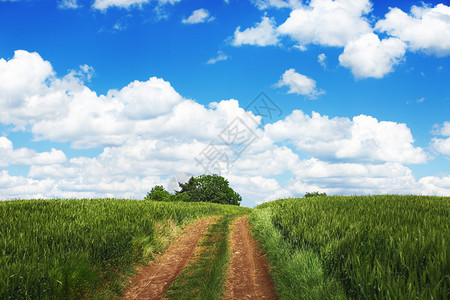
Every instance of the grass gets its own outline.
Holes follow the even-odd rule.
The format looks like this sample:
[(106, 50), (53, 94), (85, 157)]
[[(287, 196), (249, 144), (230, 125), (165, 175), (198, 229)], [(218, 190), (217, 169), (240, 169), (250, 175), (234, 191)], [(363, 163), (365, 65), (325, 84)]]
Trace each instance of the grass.
[(282, 234), (277, 230), (272, 222), (272, 212), (268, 209), (255, 209), (250, 216), (250, 220), (252, 227), (252, 234), (258, 239), (272, 266), (271, 273), (273, 279), (276, 287), (276, 293), (280, 299), (346, 299), (343, 289), (335, 279), (327, 275), (319, 256), (311, 250), (303, 249), (292, 249), (291, 245), (284, 239)]
[[(252, 212), (250, 220), (256, 234), (274, 267), (273, 273), (280, 297), (286, 299), (295, 292), (295, 285), (304, 286), (304, 292), (311, 295), (310, 299), (314, 299), (314, 282), (318, 283), (316, 289), (324, 291), (329, 290), (327, 284), (339, 283), (336, 289), (332, 288), (329, 295), (321, 298), (341, 298), (341, 289), (349, 299), (447, 299), (450, 285), (450, 252), (448, 242), (450, 238), (450, 197), (404, 196), (350, 196), (346, 197), (334, 196), (279, 200), (259, 206)], [(308, 275), (304, 278), (295, 273), (306, 270)]]
[(21, 200), (0, 202), (0, 299), (72, 298), (90, 298), (94, 296), (108, 298), (120, 295), (122, 278), (134, 265), (148, 261), (154, 253), (160, 251), (167, 245), (175, 229), (197, 218), (205, 216), (235, 213), (248, 210), (236, 206), (201, 203), (169, 203), (133, 200), (95, 199), (86, 200)]
[(228, 267), (228, 262), (230, 257), (228, 240), (230, 232), (229, 222), (234, 219), (237, 215), (229, 215), (221, 217), (216, 224), (211, 225), (205, 234), (203, 239), (200, 243), (201, 250), (195, 258), (195, 260), (186, 267), (173, 283), (165, 295), (168, 299), (194, 299), (209, 300), (220, 299), (223, 294), (223, 288)]

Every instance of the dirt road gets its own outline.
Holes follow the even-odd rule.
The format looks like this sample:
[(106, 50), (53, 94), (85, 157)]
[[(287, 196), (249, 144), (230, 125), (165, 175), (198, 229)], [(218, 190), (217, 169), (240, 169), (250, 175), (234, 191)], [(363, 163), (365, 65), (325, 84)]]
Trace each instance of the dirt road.
[[(269, 265), (266, 257), (259, 247), (259, 243), (251, 236), (249, 227), (248, 216), (236, 218), (231, 224), (232, 231), (230, 239), (230, 246), (232, 255), (225, 285), (225, 294), (223, 299), (277, 299), (272, 279), (269, 273)], [(192, 258), (198, 242), (209, 225), (217, 220), (211, 218), (207, 218), (196, 221), (184, 229), (182, 235), (170, 245), (166, 251), (150, 265), (141, 267), (125, 292), (124, 299), (161, 299), (173, 281)]]
[(199, 240), (209, 224), (213, 223), (215, 219), (209, 218), (205, 218), (194, 222), (186, 227), (180, 237), (171, 244), (164, 253), (148, 266), (144, 266), (138, 269), (137, 275), (132, 279), (132, 283), (126, 288), (124, 299), (160, 299), (172, 282), (179, 274), (183, 268), (187, 265), (193, 255), (194, 251)]
[(232, 224), (233, 231), (231, 238), (231, 244), (232, 256), (226, 286), (225, 299), (277, 299), (274, 289), (274, 285), (271, 277), (269, 273), (269, 266), (267, 258), (261, 250), (258, 242), (254, 240), (250, 233), (248, 220), (248, 216), (237, 218)]

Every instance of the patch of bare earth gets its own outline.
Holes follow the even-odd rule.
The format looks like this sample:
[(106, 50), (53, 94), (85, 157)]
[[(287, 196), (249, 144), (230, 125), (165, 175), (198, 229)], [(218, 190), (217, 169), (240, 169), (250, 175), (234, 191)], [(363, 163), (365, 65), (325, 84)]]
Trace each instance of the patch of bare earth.
[(277, 299), (274, 288), (274, 284), (269, 272), (269, 264), (267, 259), (260, 247), (258, 242), (254, 240), (250, 233), (249, 227), (248, 216), (244, 216), (235, 220), (232, 224), (231, 244), (232, 256), (227, 278), (225, 295), (223, 299)]
[(155, 259), (155, 261), (146, 266), (139, 267), (137, 275), (132, 278), (130, 284), (125, 291), (125, 295), (123, 299), (161, 299), (163, 295), (167, 290), (172, 282), (179, 274), (184, 267), (188, 264), (192, 257), (197, 244), (199, 240), (210, 223), (214, 222), (214, 218), (205, 218), (194, 222), (183, 229), (183, 233), (168, 247), (164, 253)]

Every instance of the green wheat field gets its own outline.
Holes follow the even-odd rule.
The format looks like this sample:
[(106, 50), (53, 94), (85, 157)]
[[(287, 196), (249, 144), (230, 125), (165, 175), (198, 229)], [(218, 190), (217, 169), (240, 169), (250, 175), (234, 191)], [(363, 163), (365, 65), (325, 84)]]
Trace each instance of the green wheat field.
[(320, 196), (316, 197), (279, 200), (263, 204), (253, 209), (220, 204), (106, 199), (62, 200), (20, 200), (0, 202), (0, 299), (43, 299), (116, 298), (123, 287), (123, 280), (133, 267), (151, 258), (165, 247), (180, 227), (198, 218), (215, 215), (249, 214), (253, 234), (260, 242), (269, 259), (277, 293), (280, 299), (448, 299), (450, 283), (450, 229), (450, 197), (408, 196)]

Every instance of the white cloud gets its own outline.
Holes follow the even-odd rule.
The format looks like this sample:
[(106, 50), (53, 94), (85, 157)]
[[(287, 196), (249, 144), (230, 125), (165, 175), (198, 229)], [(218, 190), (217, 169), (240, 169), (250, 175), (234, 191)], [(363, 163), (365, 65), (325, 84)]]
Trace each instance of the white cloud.
[(281, 25), (277, 29), (279, 33), (287, 35), (301, 44), (310, 44), (310, 43), (327, 46), (338, 46), (343, 47), (350, 41), (358, 38), (362, 35), (373, 31), (370, 26), (363, 16), (367, 14), (371, 11), (371, 4), (369, 0), (311, 0), (309, 5), (296, 9), (292, 11), (289, 18)]
[(149, 0), (95, 0), (92, 6), (94, 8), (100, 10), (106, 10), (111, 7), (129, 8), (133, 6), (142, 7), (143, 4), (148, 3), (151, 1)]
[(63, 9), (77, 9), (81, 7), (77, 1), (78, 0), (62, 0), (58, 2), (58, 8)]
[(22, 50), (18, 50), (14, 52), (14, 57), (7, 62), (4, 58), (0, 59), (0, 104), (2, 109), (0, 111), (0, 121), (3, 121), (1, 117), (7, 109), (19, 106), (23, 103), (24, 97), (37, 95), (46, 85), (45, 80), (54, 74), (50, 63), (42, 60), (38, 53), (31, 53)]
[(436, 152), (449, 157), (450, 159), (450, 137), (446, 139), (434, 138), (432, 140), (431, 145), (431, 149), (435, 151)]
[(234, 33), (234, 37), (232, 43), (234, 46), (251, 45), (260, 46), (264, 46), (277, 45), (279, 42), (277, 33), (275, 29), (275, 22), (273, 18), (269, 18), (265, 16), (263, 16), (261, 22), (256, 24), (255, 27), (245, 29), (244, 31), (240, 31), (240, 27), (237, 27)]
[(282, 188), (277, 180), (272, 178), (267, 178), (260, 176), (247, 176), (233, 175), (229, 177), (230, 185), (245, 199), (251, 199), (253, 204), (259, 204), (271, 200), (275, 199), (275, 197), (280, 196), (284, 197), (286, 196), (290, 196), (290, 192)]
[(252, 1), (257, 8), (261, 10), (264, 10), (272, 8), (278, 8), (276, 9), (285, 8), (297, 8), (302, 6), (302, 1), (298, 0), (252, 0)]
[[(239, 26), (235, 31), (233, 45), (238, 46), (246, 44), (260, 46), (281, 45), (281, 37), (288, 37), (296, 43), (293, 47), (305, 52), (309, 44), (344, 48), (344, 52), (339, 57), (340, 65), (350, 69), (356, 78), (382, 78), (393, 70), (395, 66), (404, 60), (406, 50), (419, 51), (439, 56), (450, 55), (450, 7), (440, 3), (434, 7), (423, 4), (419, 6), (412, 6), (410, 15), (397, 8), (391, 8), (383, 20), (378, 21), (375, 25), (375, 30), (383, 34), (387, 33), (388, 37), (382, 38), (374, 33), (374, 29), (370, 23), (371, 18), (372, 4), (370, 0), (311, 0), (303, 4), (299, 1), (269, 0), (253, 0), (254, 5), (261, 10), (287, 7), (293, 9), (284, 23), (276, 28), (274, 19), (264, 16), (262, 21), (253, 28), (249, 28), (241, 32)], [(319, 63), (323, 66), (326, 61), (319, 58)]]
[(196, 24), (201, 23), (210, 22), (214, 20), (214, 17), (210, 15), (210, 12), (206, 9), (201, 8), (194, 11), (192, 13), (189, 17), (182, 20), (182, 23), (187, 24)]
[(379, 37), (376, 34), (370, 33), (360, 37), (359, 39), (349, 42), (345, 47), (344, 51), (339, 57), (340, 64), (345, 67), (350, 68), (356, 78), (366, 78), (370, 77), (377, 78), (381, 78), (393, 71), (393, 67), (401, 62), (405, 54), (406, 44), (397, 38), (388, 38), (380, 41)]
[(443, 123), (441, 127), (439, 124), (435, 124), (433, 127), (432, 134), (436, 135), (449, 136), (450, 136), (450, 121), (447, 121)]
[(99, 96), (84, 85), (82, 79), (89, 79), (93, 70), (88, 66), (81, 66), (79, 71), (72, 71), (62, 79), (55, 78), (50, 63), (45, 61), (37, 54), (24, 51), (17, 51), (15, 57), (8, 61), (0, 60), (0, 79), (5, 78), (0, 83), (0, 122), (4, 124), (14, 124), (16, 128), (23, 129), (28, 126), (33, 134), (39, 139), (45, 139), (64, 142), (71, 141), (74, 147), (85, 148), (107, 145), (115, 145), (123, 143), (132, 132), (157, 131), (153, 128), (145, 128), (148, 119), (170, 112), (174, 106), (180, 103), (183, 99), (171, 86), (167, 81), (153, 77), (144, 82), (135, 81), (120, 90), (111, 90), (105, 95)]
[(308, 49), (305, 45), (301, 44), (297, 45), (294, 45), (293, 47), (303, 52), (308, 50)]
[(37, 153), (32, 159), (32, 164), (35, 165), (45, 165), (58, 164), (62, 163), (66, 161), (66, 157), (63, 151), (52, 148), (51, 152), (47, 152)]
[(284, 146), (282, 147), (277, 147), (272, 144), (271, 140), (269, 145), (265, 145), (259, 149), (256, 145), (251, 151), (246, 152), (244, 156), (233, 164), (232, 169), (232, 174), (239, 174), (243, 176), (263, 176), (268, 177), (280, 174), (287, 171), (293, 170), (299, 162), (300, 160), (297, 154), (293, 152), (290, 148)]
[(170, 112), (174, 106), (182, 101), (182, 97), (174, 90), (170, 83), (161, 79), (153, 77), (144, 82), (139, 81), (135, 81), (118, 91), (114, 90), (110, 90), (107, 94), (106, 98), (111, 101), (115, 100), (124, 105), (123, 113), (131, 119), (140, 120), (152, 118)]
[(439, 56), (450, 55), (450, 7), (441, 3), (433, 7), (422, 4), (422, 7), (416, 6), (412, 6), (411, 11), (409, 15), (398, 8), (391, 8), (383, 20), (378, 21), (375, 26), (376, 30), (388, 33), (389, 35), (397, 37), (408, 44), (409, 48), (414, 51), (421, 51)]
[[(146, 81), (134, 81), (120, 90), (111, 90), (105, 95), (98, 95), (83, 83), (92, 76), (93, 68), (84, 65), (61, 78), (56, 77), (50, 63), (42, 59), (38, 54), (21, 51), (8, 61), (0, 59), (0, 77), (9, 80), (9, 86), (0, 81), (0, 124), (14, 124), (18, 130), (31, 132), (33, 138), (48, 141), (69, 141), (74, 148), (100, 148), (101, 153), (93, 157), (67, 157), (62, 151), (55, 149), (44, 152), (26, 148), (15, 148), (9, 137), (0, 137), (0, 198), (103, 197), (122, 197), (141, 198), (156, 184), (167, 185), (173, 175), (183, 172), (197, 175), (205, 172), (195, 159), (212, 142), (231, 157), (231, 151), (218, 136), (239, 115), (259, 138), (223, 173), (234, 188), (244, 196), (244, 204), (250, 205), (277, 197), (285, 197), (319, 189), (330, 193), (365, 193), (424, 192), (450, 194), (450, 189), (442, 178), (430, 177), (419, 182), (415, 181), (409, 169), (401, 164), (425, 163), (428, 158), (421, 148), (416, 147), (409, 128), (404, 124), (379, 121), (369, 116), (362, 115), (354, 118), (330, 118), (314, 113), (310, 116), (296, 110), (279, 122), (260, 128), (240, 105), (237, 100), (222, 100), (205, 106), (183, 97), (164, 79), (153, 77)], [(15, 165), (29, 165), (29, 173), (25, 176), (12, 176), (4, 169)], [(447, 122), (435, 129), (441, 134), (447, 134)], [(283, 178), (283, 185), (278, 179)]]
[(440, 130), (440, 135), (445, 136), (450, 136), (450, 121), (445, 121), (447, 122), (444, 122)]
[(312, 79), (311, 79), (304, 75), (295, 72), (295, 69), (290, 69), (285, 71), (280, 80), (276, 85), (277, 87), (281, 87), (285, 86), (289, 87), (288, 93), (293, 93), (306, 96), (310, 98), (315, 98), (320, 95), (325, 93), (324, 91), (316, 89), (316, 82)]
[(229, 56), (225, 54), (221, 51), (218, 51), (217, 56), (208, 60), (207, 64), (214, 64), (220, 61), (228, 60), (229, 58)]
[(334, 163), (324, 162), (312, 157), (312, 159), (302, 161), (296, 166), (294, 175), (289, 184), (291, 192), (295, 195), (302, 195), (306, 192), (319, 191), (325, 192), (328, 194), (381, 194), (393, 193), (404, 194), (419, 193), (420, 189), (415, 180), (410, 169), (398, 163), (370, 164), (346, 163)]
[(390, 162), (397, 163), (407, 163), (411, 164), (427, 162), (427, 156), (421, 148), (412, 146), (414, 141), (410, 129), (406, 125), (393, 122), (379, 121), (372, 117), (363, 115), (357, 116), (352, 119), (335, 117), (331, 119), (314, 112), (310, 117), (299, 110), (295, 110), (286, 118), (275, 123), (266, 125), (266, 132), (273, 141), (291, 140), (297, 149), (311, 156), (327, 161), (333, 161), (338, 160), (351, 162), (380, 163)]
[[(152, 2), (149, 0), (95, 0), (92, 6), (95, 10), (96, 9), (104, 11), (111, 7), (125, 8), (126, 9), (133, 7), (142, 7), (143, 4), (146, 4)], [(172, 5), (181, 1), (182, 0), (158, 0), (157, 3), (158, 7), (164, 6), (164, 5), (168, 4), (172, 4)]]
[(325, 54), (323, 53), (322, 53), (318, 55), (318, 63), (324, 68), (326, 68), (327, 64), (326, 66), (326, 58), (327, 58)]
[(58, 164), (63, 163), (67, 160), (65, 154), (61, 150), (51, 149), (51, 152), (42, 152), (38, 153), (32, 149), (24, 148), (14, 149), (13, 144), (8, 138), (4, 137), (0, 137), (0, 167), (6, 167), (10, 165), (41, 165)]
[(54, 180), (35, 180), (21, 176), (10, 176), (6, 170), (0, 170), (0, 191), (1, 199), (9, 199), (20, 198), (24, 199), (37, 198), (47, 198), (56, 197), (56, 195), (52, 193), (54, 186)]
[(421, 193), (424, 194), (429, 195), (433, 195), (450, 196), (450, 174), (449, 176), (443, 177), (438, 177), (432, 176), (424, 177), (419, 180), (419, 183), (422, 187)]

